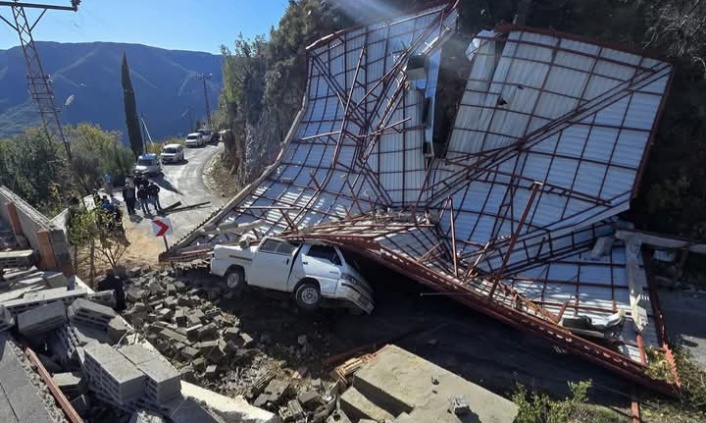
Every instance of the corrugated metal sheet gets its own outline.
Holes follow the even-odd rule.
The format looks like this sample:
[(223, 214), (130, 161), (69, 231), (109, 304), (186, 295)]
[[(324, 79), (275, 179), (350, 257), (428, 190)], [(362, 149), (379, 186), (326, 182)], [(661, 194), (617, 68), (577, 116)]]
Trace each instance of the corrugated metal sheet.
[[(481, 32), (467, 49), (471, 70), (449, 139), (446, 156), (432, 160), (424, 155), (424, 142), (434, 128), (422, 125), (423, 102), (434, 95), (436, 72), (432, 63), (431, 81), (409, 83), (405, 76), (407, 56), (431, 49), (432, 58), (456, 26), (457, 11), (441, 6), (396, 20), (346, 32), (311, 47), (307, 105), (280, 164), (257, 187), (208, 224), (262, 220), (261, 233), (276, 234), (289, 227), (284, 212), (297, 227), (374, 238), (382, 248), (414, 261), (427, 257), (422, 264), (452, 280), (451, 222), (454, 218), (457, 253), (463, 270), (475, 263), (473, 289), (487, 289), (487, 282), (475, 283), (482, 278), (503, 271), (504, 283), (551, 313), (582, 314), (598, 320), (618, 309), (631, 310), (624, 248), (619, 245), (600, 261), (587, 259), (596, 238), (612, 234), (612, 218), (628, 208), (649, 140), (672, 70), (668, 63), (566, 37), (523, 30)], [(358, 220), (355, 225), (326, 226), (352, 214), (366, 218), (383, 210), (390, 214), (414, 211), (440, 217), (435, 227), (391, 221), (388, 226)], [(634, 331), (625, 330), (622, 352), (636, 361), (641, 360)], [(214, 243), (232, 240), (233, 235), (221, 234), (211, 237), (196, 237), (190, 243)], [(648, 345), (657, 340), (653, 326), (647, 325), (642, 334)], [(541, 184), (530, 204), (535, 181)], [(425, 255), (438, 244), (439, 254)], [(517, 242), (511, 252), (509, 246), (514, 234)], [(295, 207), (286, 211), (267, 207)], [(518, 231), (525, 210), (527, 215)]]

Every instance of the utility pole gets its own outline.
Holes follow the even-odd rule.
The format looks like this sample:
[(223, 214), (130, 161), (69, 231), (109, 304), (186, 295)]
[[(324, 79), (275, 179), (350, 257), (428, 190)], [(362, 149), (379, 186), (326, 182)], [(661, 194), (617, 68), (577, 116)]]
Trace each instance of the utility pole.
[(206, 82), (209, 79), (214, 75), (211, 74), (201, 73), (197, 73), (194, 78), (201, 80), (203, 83), (203, 87), (205, 100), (206, 110), (206, 119), (209, 129), (213, 129), (211, 119), (210, 112), (210, 108), (208, 96), (208, 92)]
[[(68, 161), (71, 162), (72, 158), (69, 141), (64, 134), (57, 107), (55, 103), (51, 79), (44, 71), (32, 34), (34, 28), (48, 10), (77, 11), (81, 0), (70, 0), (70, 6), (61, 6), (48, 4), (24, 3), (17, 0), (11, 1), (0, 1), (0, 6), (5, 6), (11, 9), (13, 17), (13, 22), (0, 15), (0, 19), (17, 32), (27, 67), (27, 76), (30, 94), (33, 100), (38, 104), (43, 126), (49, 141), (62, 142), (65, 148)], [(41, 11), (38, 17), (32, 22), (28, 19), (25, 9), (37, 9)]]

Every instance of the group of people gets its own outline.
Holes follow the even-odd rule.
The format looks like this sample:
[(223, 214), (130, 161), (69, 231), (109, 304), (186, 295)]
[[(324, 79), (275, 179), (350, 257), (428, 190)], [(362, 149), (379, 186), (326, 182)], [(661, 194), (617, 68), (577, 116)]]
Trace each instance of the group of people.
[(92, 196), (96, 208), (100, 208), (104, 213), (99, 218), (99, 225), (110, 232), (117, 232), (124, 233), (124, 229), (122, 223), (122, 213), (119, 207), (118, 207), (111, 201), (109, 197), (105, 195), (101, 197), (94, 189)]
[(150, 215), (150, 205), (154, 210), (156, 214), (162, 211), (159, 197), (160, 187), (152, 181), (149, 181), (138, 174), (132, 178), (128, 178), (122, 192), (125, 203), (129, 214), (132, 215), (136, 214), (136, 205), (138, 200), (142, 211), (146, 215)]

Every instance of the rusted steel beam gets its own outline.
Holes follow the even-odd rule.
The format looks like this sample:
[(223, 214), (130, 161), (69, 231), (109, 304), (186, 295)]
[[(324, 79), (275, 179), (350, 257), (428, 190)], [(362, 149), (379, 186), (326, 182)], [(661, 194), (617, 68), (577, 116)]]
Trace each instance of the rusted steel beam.
[(508, 262), (526, 219), (533, 204), (538, 191), (542, 184), (537, 182), (533, 185), (530, 197), (516, 229), (512, 236), (506, 253), (500, 268), (494, 277), (493, 285), (487, 299), (491, 301), (498, 285), (500, 282)]
[(454, 274), (457, 279), (458, 277), (458, 261), (456, 240), (455, 221), (454, 205), (453, 198), (449, 196), (450, 216), (451, 242), (452, 242), (452, 255)]
[(36, 369), (41, 378), (47, 386), (61, 408), (72, 423), (83, 423), (83, 420), (73, 407), (70, 402), (54, 382), (51, 376), (38, 358), (34, 351), (29, 346), (25, 346), (24, 349), (27, 356), (32, 364)]

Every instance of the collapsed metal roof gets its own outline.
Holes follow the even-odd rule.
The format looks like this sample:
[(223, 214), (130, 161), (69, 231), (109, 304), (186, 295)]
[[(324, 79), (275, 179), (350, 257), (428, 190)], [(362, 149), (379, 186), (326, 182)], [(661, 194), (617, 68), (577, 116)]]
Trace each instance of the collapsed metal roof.
[[(562, 348), (584, 356), (643, 383), (665, 390), (665, 384), (646, 377), (647, 348), (665, 349), (658, 310), (653, 310), (638, 238), (615, 239), (616, 215), (628, 209), (634, 196), (673, 70), (668, 63), (610, 46), (600, 45), (564, 34), (519, 27), (503, 27), (477, 34), (466, 51), (471, 71), (444, 151), (430, 139), (434, 120), (428, 109), (435, 99), (441, 48), (457, 30), (458, 3), (436, 6), (392, 21), (332, 34), (308, 47), (309, 77), (305, 99), (279, 155), (268, 170), (200, 228), (170, 249), (170, 259), (188, 258), (215, 244), (235, 242), (244, 232), (340, 243), (438, 290), (458, 294), (454, 298), (514, 326), (540, 334)], [(628, 317), (619, 339), (610, 345), (582, 337), (558, 325), (563, 316), (587, 316), (600, 321), (620, 311)]]

